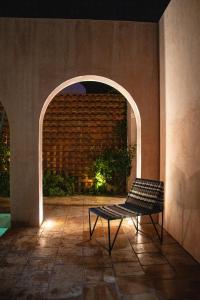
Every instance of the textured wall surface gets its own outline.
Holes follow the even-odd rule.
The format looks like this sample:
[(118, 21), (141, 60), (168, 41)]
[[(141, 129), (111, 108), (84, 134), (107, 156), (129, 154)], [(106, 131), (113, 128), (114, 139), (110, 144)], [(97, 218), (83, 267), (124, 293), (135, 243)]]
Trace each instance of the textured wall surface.
[(160, 22), (160, 46), (161, 90), (161, 176), (165, 181), (166, 185), (165, 225), (166, 229), (176, 238), (178, 242), (200, 262), (200, 240), (199, 236), (200, 220), (200, 137), (199, 133), (200, 129), (200, 84), (199, 84), (200, 72), (200, 1), (194, 0), (172, 0)]
[[(96, 158), (106, 149), (113, 148), (126, 147), (127, 143), (127, 135), (125, 134), (127, 119), (127, 101), (121, 94), (96, 94), (74, 95), (66, 95), (58, 94), (49, 105), (44, 116), (43, 129), (43, 166), (45, 170), (50, 169), (48, 170), (64, 171), (68, 174), (76, 177), (80, 183), (83, 178), (90, 176), (89, 169)], [(122, 189), (125, 190), (125, 183)]]
[(152, 178), (159, 178), (159, 125), (158, 72), (158, 25), (150, 23), (106, 21), (30, 19), (18, 19), (0, 18), (0, 43), (1, 47), (0, 60), (0, 74), (2, 74), (0, 82), (0, 100), (4, 105), (9, 119), (11, 138), (11, 203), (12, 219), (14, 223), (37, 225), (42, 221), (42, 182), (39, 159), (41, 149), (39, 149), (39, 119), (42, 108), (49, 94), (59, 85), (65, 81), (80, 75), (97, 75), (106, 77), (116, 82), (122, 86), (131, 94), (137, 105), (141, 115), (142, 125), (142, 176)]

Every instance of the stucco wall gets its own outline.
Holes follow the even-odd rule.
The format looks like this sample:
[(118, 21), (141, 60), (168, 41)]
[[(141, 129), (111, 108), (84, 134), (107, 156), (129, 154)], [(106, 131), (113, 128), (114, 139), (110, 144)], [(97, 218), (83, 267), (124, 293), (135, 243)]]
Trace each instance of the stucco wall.
[(200, 240), (199, 236), (200, 220), (200, 111), (200, 83), (199, 85), (200, 74), (200, 1), (194, 0), (172, 0), (160, 22), (160, 63), (161, 87), (161, 176), (165, 181), (166, 185), (165, 216), (165, 227), (178, 241), (181, 245), (195, 257), (200, 262)]
[(142, 122), (142, 177), (158, 178), (159, 174), (159, 111), (158, 88), (158, 24), (130, 22), (75, 20), (19, 19), (0, 18), (0, 43), (1, 47), (0, 62), (0, 100), (6, 109), (10, 123), (11, 139), (11, 196), (12, 218), (15, 223), (38, 225), (43, 218), (39, 213), (42, 203), (41, 185), (39, 157), (39, 116), (45, 100), (54, 88), (63, 82), (75, 76), (91, 74), (103, 76), (112, 79), (122, 86), (132, 95), (140, 111)]
[[(127, 136), (128, 146), (134, 146), (137, 142), (137, 134), (136, 121), (134, 113), (129, 103), (127, 106)], [(133, 159), (132, 162), (132, 166), (130, 175), (127, 180), (127, 190), (129, 191), (132, 185), (132, 184), (136, 177), (136, 159)]]

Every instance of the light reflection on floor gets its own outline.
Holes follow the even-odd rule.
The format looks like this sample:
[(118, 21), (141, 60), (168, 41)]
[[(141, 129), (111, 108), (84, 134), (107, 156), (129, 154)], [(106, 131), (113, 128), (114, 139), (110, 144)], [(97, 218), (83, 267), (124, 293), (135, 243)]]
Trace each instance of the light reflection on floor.
[[(8, 230), (0, 239), (0, 300), (15, 299), (45, 299), (102, 300), (111, 300), (115, 299), (124, 300), (159, 300), (180, 299), (195, 300), (200, 299), (200, 267), (198, 263), (169, 235), (165, 232), (163, 245), (161, 245), (156, 237), (152, 227), (148, 224), (143, 224), (142, 228), (147, 234), (140, 234), (136, 235), (134, 227), (127, 219), (121, 227), (111, 258), (105, 248), (107, 244), (107, 224), (103, 220), (98, 221), (93, 240), (89, 241), (88, 212), (88, 206), (61, 206), (45, 205), (45, 220), (40, 228), (18, 228)], [(113, 221), (111, 227), (111, 234), (115, 233), (117, 226), (117, 221)]]

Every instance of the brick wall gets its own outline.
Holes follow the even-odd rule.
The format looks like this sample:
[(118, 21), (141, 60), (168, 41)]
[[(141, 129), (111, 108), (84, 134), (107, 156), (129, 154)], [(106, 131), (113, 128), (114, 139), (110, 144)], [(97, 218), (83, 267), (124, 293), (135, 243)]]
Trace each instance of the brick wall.
[[(126, 100), (121, 94), (86, 94), (84, 95), (57, 95), (50, 103), (45, 114), (43, 126), (43, 166), (44, 170), (48, 169), (53, 170), (60, 171), (64, 170), (67, 174), (75, 176), (80, 179), (87, 178), (89, 168), (94, 160), (105, 148), (125, 145), (127, 141), (126, 135), (120, 140), (115, 132), (121, 121), (126, 121), (127, 117), (127, 105)], [(9, 144), (9, 129), (7, 117), (5, 114), (3, 129), (3, 137), (5, 142)], [(0, 102), (0, 121), (3, 111), (3, 107)]]
[(127, 108), (126, 99), (119, 94), (88, 94), (84, 95), (57, 95), (49, 105), (45, 114), (43, 126), (43, 165), (44, 169), (61, 170), (65, 170), (68, 174), (80, 177), (85, 175), (95, 156), (101, 153), (104, 148), (118, 146), (121, 144), (126, 144), (127, 136), (120, 140), (116, 133), (116, 128), (122, 120), (126, 122), (127, 114)]

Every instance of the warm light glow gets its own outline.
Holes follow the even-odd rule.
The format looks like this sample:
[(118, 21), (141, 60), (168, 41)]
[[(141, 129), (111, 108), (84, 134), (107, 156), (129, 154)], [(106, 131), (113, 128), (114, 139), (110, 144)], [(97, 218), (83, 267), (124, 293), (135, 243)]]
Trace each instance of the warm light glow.
[(133, 222), (130, 217), (129, 219), (128, 217), (127, 221), (128, 225), (133, 225)]
[(106, 184), (106, 180), (104, 176), (99, 172), (98, 172), (95, 174), (96, 184), (97, 189), (101, 187)]
[(48, 221), (47, 219), (44, 223), (45, 228), (50, 229), (52, 229), (54, 227), (55, 223), (53, 220), (48, 219)]
[[(128, 218), (127, 221), (128, 226), (129, 225), (133, 225), (133, 222), (131, 218)], [(140, 225), (141, 220), (141, 216), (138, 216), (138, 221)], [(134, 220), (136, 223), (136, 218)]]

